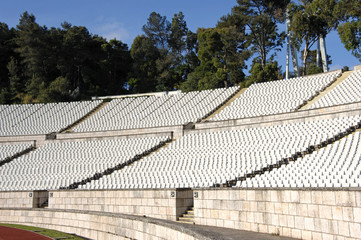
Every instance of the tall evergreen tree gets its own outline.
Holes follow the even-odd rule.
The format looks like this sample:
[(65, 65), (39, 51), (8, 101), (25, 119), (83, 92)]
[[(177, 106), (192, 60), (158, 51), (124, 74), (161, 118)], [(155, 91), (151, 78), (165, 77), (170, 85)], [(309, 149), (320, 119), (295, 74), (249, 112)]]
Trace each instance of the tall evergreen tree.
[(229, 21), (239, 27), (245, 28), (247, 35), (247, 40), (251, 48), (252, 52), (257, 54), (260, 59), (260, 62), (263, 69), (266, 65), (270, 55), (273, 56), (273, 51), (280, 50), (286, 36), (284, 32), (279, 33), (278, 31), (277, 22), (284, 20), (284, 12), (289, 1), (285, 0), (279, 1), (251, 0), (237, 0), (238, 5), (232, 9), (232, 14), (227, 17)]
[(170, 25), (169, 21), (167, 20), (165, 16), (161, 16), (159, 13), (153, 12), (149, 15), (148, 22), (142, 27), (142, 29), (146, 36), (154, 42), (158, 48), (162, 48), (163, 49), (167, 48), (168, 41), (169, 37)]
[(248, 51), (243, 51), (244, 35), (233, 26), (229, 27), (206, 29), (198, 29), (198, 43), (199, 41), (198, 57), (200, 61), (200, 65), (193, 72), (189, 74), (188, 79), (182, 86), (182, 89), (186, 91), (193, 90), (200, 90), (221, 87), (226, 87), (238, 83), (244, 79), (243, 69), (245, 68), (245, 61), (249, 56)]
[(340, 36), (342, 42), (347, 50), (350, 51), (356, 57), (361, 61), (361, 0), (353, 1), (355, 0), (342, 0), (339, 5), (338, 14), (342, 17), (344, 21), (338, 28), (338, 32)]
[(10, 60), (13, 55), (14, 55), (12, 47), (11, 40), (14, 36), (13, 31), (12, 31), (8, 28), (7, 24), (3, 23), (0, 22), (0, 89), (4, 88), (9, 87), (10, 83), (8, 79), (8, 75), (9, 73), (7, 68), (7, 64)]
[(128, 84), (131, 91), (136, 92), (150, 92), (155, 91), (156, 87), (156, 83), (157, 71), (156, 62), (160, 55), (159, 48), (155, 47), (155, 43), (149, 38), (143, 35), (142, 35), (135, 38), (131, 47), (130, 54), (132, 58), (133, 63), (132, 68), (132, 72), (129, 79)]
[(337, 0), (316, 0), (312, 1), (308, 0), (303, 0), (299, 1), (299, 5), (292, 4), (290, 5), (291, 21), (291, 30), (294, 34), (294, 38), (293, 42), (298, 44), (297, 45), (299, 49), (304, 42), (303, 61), (303, 75), (305, 75), (307, 71), (307, 61), (308, 55), (313, 44), (319, 40), (320, 36), (326, 37), (326, 36), (330, 31), (335, 29), (339, 23), (339, 17), (337, 13), (338, 5), (339, 4)]

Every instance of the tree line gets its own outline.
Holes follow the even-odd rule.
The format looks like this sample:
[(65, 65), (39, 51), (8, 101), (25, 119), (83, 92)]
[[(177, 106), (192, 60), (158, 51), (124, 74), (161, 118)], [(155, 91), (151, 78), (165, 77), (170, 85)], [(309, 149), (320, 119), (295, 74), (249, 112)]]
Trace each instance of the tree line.
[[(176, 13), (170, 21), (156, 12), (152, 12), (143, 27), (143, 34), (136, 37), (130, 48), (119, 40), (113, 39), (108, 41), (100, 36), (91, 34), (85, 26), (74, 26), (64, 21), (59, 28), (42, 26), (37, 23), (34, 15), (26, 12), (21, 15), (18, 25), (14, 28), (9, 28), (6, 23), (0, 23), (0, 103), (22, 103), (66, 101), (88, 99), (92, 96), (98, 96), (159, 91), (168, 91), (179, 89), (186, 91), (200, 90), (239, 85), (245, 87), (255, 82), (263, 82), (283, 78), (279, 64), (273, 59), (277, 53), (285, 45), (286, 33), (279, 30), (279, 26), (284, 23), (288, 14), (291, 21), (292, 41), (298, 50), (302, 50), (302, 75), (323, 71), (316, 66), (315, 53), (311, 48), (321, 36), (325, 37), (331, 30), (337, 30), (346, 49), (361, 60), (361, 0), (303, 0), (295, 2), (288, 0), (237, 0), (237, 5), (232, 8), (230, 13), (222, 17), (214, 28), (199, 28), (196, 33), (189, 30), (182, 12)], [(247, 70), (247, 62), (251, 62), (250, 70)]]

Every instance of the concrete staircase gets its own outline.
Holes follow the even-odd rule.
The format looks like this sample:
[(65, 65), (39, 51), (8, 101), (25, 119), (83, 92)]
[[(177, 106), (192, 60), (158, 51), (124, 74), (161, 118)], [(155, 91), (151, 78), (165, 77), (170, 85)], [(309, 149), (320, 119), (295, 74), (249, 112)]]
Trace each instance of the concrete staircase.
[(245, 92), (247, 88), (244, 88), (240, 90), (224, 104), (214, 112), (206, 118), (202, 120), (202, 122), (206, 122), (213, 118), (213, 117), (219, 113), (225, 108), (231, 104), (234, 100), (238, 98)]
[(321, 92), (311, 100), (305, 105), (300, 108), (299, 110), (304, 110), (311, 106), (314, 103), (330, 92), (333, 89), (337, 86), (344, 80), (352, 73), (352, 71), (348, 71), (343, 73), (342, 74), (339, 78), (323, 91)]
[(195, 224), (194, 219), (194, 207), (192, 207), (184, 213), (182, 217), (179, 217), (179, 220), (177, 222), (185, 223), (190, 224)]
[(4, 158), (6, 159), (0, 160), (0, 167), (5, 164), (9, 163), (15, 159), (21, 156), (28, 154), (36, 149), (35, 145), (30, 147), (20, 152), (14, 154), (13, 156), (8, 157)]
[(49, 203), (48, 202), (48, 198), (46, 201), (40, 204), (39, 203), (39, 208), (48, 208)]
[(88, 113), (73, 123), (66, 127), (60, 130), (59, 133), (63, 133), (70, 132), (77, 126), (88, 119), (101, 109), (106, 106), (109, 102), (106, 102), (104, 101), (99, 104), (92, 110)]
[(296, 152), (288, 157), (282, 159), (274, 164), (270, 164), (264, 167), (257, 170), (252, 171), (243, 175), (244, 176), (236, 177), (235, 179), (229, 180), (225, 183), (218, 183), (214, 184), (214, 187), (233, 187), (237, 185), (237, 181), (246, 181), (247, 178), (253, 178), (266, 172), (270, 172), (274, 169), (278, 169), (283, 165), (288, 165), (292, 161), (296, 161), (300, 158), (305, 157), (303, 156), (311, 154), (315, 151), (318, 151), (319, 149), (327, 147), (329, 145), (333, 144), (343, 138), (357, 131), (361, 131), (361, 121), (355, 125), (348, 128), (344, 131), (337, 134), (320, 143), (315, 145), (311, 145), (303, 151)]

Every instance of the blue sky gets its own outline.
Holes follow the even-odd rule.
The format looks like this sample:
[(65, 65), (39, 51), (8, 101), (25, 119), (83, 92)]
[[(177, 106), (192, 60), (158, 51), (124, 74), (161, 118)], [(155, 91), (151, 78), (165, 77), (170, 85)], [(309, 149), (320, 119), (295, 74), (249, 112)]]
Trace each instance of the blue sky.
[[(108, 39), (115, 38), (124, 42), (130, 47), (133, 40), (136, 36), (142, 34), (141, 28), (146, 23), (150, 13), (154, 11), (164, 16), (170, 21), (174, 14), (182, 11), (184, 15), (189, 29), (196, 33), (197, 27), (214, 27), (221, 16), (229, 13), (232, 7), (236, 4), (236, 0), (183, 0), (179, 1), (169, 0), (106, 0), (102, 1), (94, 0), (64, 0), (60, 1), (48, 0), (2, 0), (0, 11), (0, 22), (5, 22), (11, 27), (15, 27), (18, 23), (20, 15), (25, 11), (34, 14), (38, 23), (50, 27), (59, 27), (62, 22), (66, 21), (74, 25), (79, 25), (87, 27), (90, 32), (104, 37)], [(351, 68), (361, 63), (346, 50), (345, 50), (335, 31), (327, 36), (326, 41), (328, 53), (333, 61), (331, 69), (339, 69), (346, 65)], [(284, 49), (278, 53), (276, 59), (284, 70), (286, 61), (286, 50)]]

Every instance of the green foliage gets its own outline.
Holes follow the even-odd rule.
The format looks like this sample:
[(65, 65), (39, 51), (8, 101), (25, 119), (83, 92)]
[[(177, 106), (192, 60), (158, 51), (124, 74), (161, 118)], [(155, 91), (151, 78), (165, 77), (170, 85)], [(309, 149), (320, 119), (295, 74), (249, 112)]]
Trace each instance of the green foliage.
[(1, 87), (0, 96), (0, 104), (7, 104), (11, 103), (12, 97), (12, 96), (8, 88), (4, 87), (2, 89)]
[(170, 25), (169, 21), (167, 20), (165, 16), (161, 16), (159, 13), (153, 12), (149, 16), (147, 24), (145, 24), (142, 28), (146, 36), (150, 39), (155, 43), (157, 47), (162, 48), (166, 48), (167, 46), (168, 41), (169, 37)]
[(252, 52), (257, 54), (263, 67), (264, 68), (269, 57), (268, 55), (273, 51), (279, 51), (284, 41), (286, 36), (284, 32), (279, 33), (278, 31), (277, 22), (284, 20), (284, 12), (289, 1), (273, 1), (251, 0), (237, 0), (238, 5), (232, 9), (232, 15), (223, 18), (223, 20), (235, 25), (244, 28), (246, 32), (247, 42)]
[(310, 64), (309, 64), (307, 68), (306, 75), (310, 75), (314, 74), (321, 73), (323, 72), (322, 68), (318, 67), (316, 64), (312, 63)]
[(254, 83), (258, 83), (272, 81), (277, 80), (283, 78), (281, 74), (281, 71), (277, 61), (271, 61), (266, 63), (265, 67), (263, 67), (260, 61), (261, 60), (257, 60), (253, 61), (252, 67), (250, 71), (251, 74), (241, 86), (243, 87), (247, 87)]
[(133, 62), (133, 66), (132, 77), (128, 83), (131, 90), (135, 92), (148, 92), (155, 91), (156, 83), (155, 84), (157, 72), (156, 61), (160, 57), (160, 52), (153, 41), (149, 38), (143, 35), (135, 38), (131, 47), (130, 54), (132, 58)]
[(305, 47), (303, 53), (303, 75), (307, 74), (307, 59), (309, 51), (313, 44), (319, 40), (320, 36), (326, 37), (327, 34), (338, 26), (340, 19), (338, 11), (339, 7), (339, 2), (336, 0), (313, 0), (315, 1), (302, 0), (299, 5), (291, 4), (289, 9), (291, 14), (291, 29), (294, 34), (294, 38), (292, 41), (299, 48), (304, 41)]
[(46, 102), (61, 101), (73, 99), (85, 99), (95, 95), (119, 94), (128, 91), (125, 87), (131, 63), (130, 54), (126, 44), (116, 40), (107, 41), (96, 35), (91, 35), (85, 27), (79, 26), (73, 26), (67, 22), (63, 23), (61, 28), (47, 28), (36, 23), (34, 15), (24, 12), (20, 18), (16, 29), (9, 30), (6, 24), (0, 23), (0, 48), (1, 52), (0, 61), (0, 88), (7, 88), (10, 93), (10, 102)]
[[(224, 87), (238, 83), (244, 79), (243, 69), (245, 68), (245, 60), (249, 58), (249, 53), (246, 51), (238, 51), (242, 48), (244, 41), (244, 36), (242, 32), (239, 32), (235, 26), (228, 27), (207, 29), (198, 29), (198, 40), (199, 44), (198, 49), (198, 57), (200, 61), (200, 65), (193, 72), (188, 75), (188, 79), (180, 88), (185, 91), (194, 90), (200, 90)], [(194, 87), (197, 86), (196, 88), (190, 89), (190, 87)]]
[[(158, 13), (152, 12), (143, 27), (144, 35), (136, 36), (129, 51), (127, 45), (115, 39), (108, 40), (96, 35), (92, 35), (85, 26), (73, 26), (65, 21), (60, 28), (48, 28), (37, 23), (34, 15), (24, 11), (15, 29), (9, 29), (5, 23), (0, 23), (0, 101), (10, 103), (50, 102), (83, 99), (99, 95), (113, 95), (134, 92), (170, 91), (176, 89), (187, 91), (209, 89), (236, 85), (247, 86), (254, 82), (272, 81), (281, 77), (280, 68), (273, 58), (283, 45), (286, 33), (279, 31), (278, 25), (284, 22), (286, 9), (291, 0), (237, 0), (237, 5), (233, 7), (231, 13), (222, 17), (215, 28), (201, 29), (194, 33), (188, 29), (184, 14), (180, 12), (173, 15), (171, 21)], [(310, 49), (320, 36), (325, 36), (332, 30), (338, 27), (340, 37), (346, 48), (361, 60), (361, 26), (360, 22), (361, 5), (359, 0), (301, 0), (289, 5), (294, 35), (293, 41), (300, 47), (305, 43), (305, 48), (302, 55), (304, 74), (314, 74), (321, 70), (316, 66), (314, 53)], [(250, 76), (246, 77), (244, 71), (247, 67), (245, 63), (251, 56), (253, 61)]]
[(340, 3), (339, 13), (344, 16), (345, 22), (341, 24), (338, 28), (338, 32), (340, 36), (342, 42), (347, 50), (350, 51), (356, 57), (361, 61), (361, 4), (359, 0), (357, 1), (345, 0)]
[(8, 26), (4, 23), (0, 23), (0, 75), (0, 89), (7, 87), (9, 87), (10, 82), (9, 81), (7, 77), (9, 73), (7, 68), (7, 64), (10, 60), (10, 58), (13, 53), (13, 52), (10, 39), (11, 40), (12, 39), (14, 34), (12, 30), (9, 30)]
[(188, 75), (200, 64), (196, 53), (197, 43), (197, 35), (188, 30), (183, 13), (174, 14), (171, 23), (166, 19), (166, 17), (152, 11), (147, 22), (142, 28), (145, 34), (136, 38), (133, 43), (131, 50), (131, 55), (133, 63), (133, 69), (128, 84), (130, 90), (136, 92), (159, 91), (169, 91), (180, 87), (182, 82), (186, 81)]

